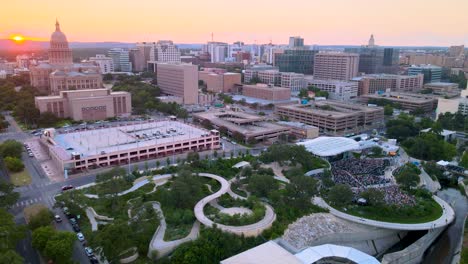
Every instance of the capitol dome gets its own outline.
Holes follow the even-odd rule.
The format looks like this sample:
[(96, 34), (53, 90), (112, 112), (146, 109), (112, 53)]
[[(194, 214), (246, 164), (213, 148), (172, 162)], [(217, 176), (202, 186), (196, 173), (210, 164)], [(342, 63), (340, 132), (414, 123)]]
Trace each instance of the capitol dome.
[(56, 31), (52, 33), (50, 41), (53, 42), (59, 43), (68, 42), (66, 37), (64, 33), (60, 31), (60, 25), (58, 21), (56, 21)]

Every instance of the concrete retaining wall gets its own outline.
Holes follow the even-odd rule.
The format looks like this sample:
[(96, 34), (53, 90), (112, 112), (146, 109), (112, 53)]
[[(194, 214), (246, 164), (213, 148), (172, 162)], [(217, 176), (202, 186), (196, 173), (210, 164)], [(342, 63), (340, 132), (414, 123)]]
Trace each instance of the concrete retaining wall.
[(428, 233), (419, 239), (414, 243), (406, 248), (404, 250), (384, 255), (382, 260), (382, 264), (416, 264), (421, 262), (424, 254), (427, 249), (439, 235), (443, 232), (446, 227), (441, 227), (433, 230), (429, 230)]

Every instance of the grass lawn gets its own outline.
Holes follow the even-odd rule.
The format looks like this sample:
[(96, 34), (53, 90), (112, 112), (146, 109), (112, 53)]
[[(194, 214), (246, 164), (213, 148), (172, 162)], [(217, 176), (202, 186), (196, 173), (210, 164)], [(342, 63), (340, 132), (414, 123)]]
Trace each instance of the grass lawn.
[(34, 204), (24, 208), (23, 211), (26, 222), (27, 224), (29, 221), (29, 219), (37, 214), (43, 209), (49, 209), (43, 204)]
[(29, 173), (26, 169), (22, 169), (24, 170), (20, 172), (10, 172), (10, 179), (13, 185), (14, 184), (16, 186), (23, 186), (31, 184), (32, 179)]
[(443, 210), (439, 204), (432, 199), (431, 200), (419, 201), (417, 205), (414, 208), (400, 209), (395, 210), (388, 207), (384, 208), (373, 206), (366, 206), (352, 205), (347, 207), (347, 211), (345, 211), (341, 208), (335, 208), (345, 213), (364, 218), (374, 220), (394, 223), (413, 224), (429, 222), (437, 219), (443, 214)]

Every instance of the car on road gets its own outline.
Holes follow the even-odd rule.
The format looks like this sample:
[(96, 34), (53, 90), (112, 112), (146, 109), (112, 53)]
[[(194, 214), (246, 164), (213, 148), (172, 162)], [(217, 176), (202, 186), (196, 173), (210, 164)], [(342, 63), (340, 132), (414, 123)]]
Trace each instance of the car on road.
[(60, 216), (59, 215), (55, 215), (54, 218), (55, 222), (59, 223), (63, 221), (62, 220)]
[(65, 185), (67, 186), (62, 186), (61, 190), (62, 188), (62, 191), (66, 191), (75, 188), (71, 185)]
[(78, 234), (77, 232), (77, 237), (80, 242), (83, 242), (85, 239), (84, 235), (80, 232)]
[(88, 257), (90, 257), (94, 256), (93, 251), (90, 247), (85, 247), (85, 251)]

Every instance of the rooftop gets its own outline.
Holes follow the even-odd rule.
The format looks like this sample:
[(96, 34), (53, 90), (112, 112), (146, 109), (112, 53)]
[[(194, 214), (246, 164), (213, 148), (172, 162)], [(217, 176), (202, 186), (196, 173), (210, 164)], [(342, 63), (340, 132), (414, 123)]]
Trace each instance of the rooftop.
[(274, 264), (282, 264), (286, 263), (291, 264), (302, 264), (302, 262), (289, 252), (271, 240), (265, 243), (233, 256), (227, 259), (221, 261), (221, 264), (261, 264), (265, 263)]
[(175, 121), (161, 121), (157, 122), (153, 122), (90, 130), (59, 134), (55, 135), (54, 140), (58, 146), (68, 154), (75, 153), (81, 153), (84, 157), (88, 156), (99, 155), (103, 152), (108, 153), (136, 148), (147, 146), (156, 145), (185, 140), (193, 138), (198, 138), (209, 132), (207, 131)]
[(299, 145), (303, 145), (306, 149), (308, 151), (318, 156), (325, 157), (330, 156), (334, 156), (345, 152), (359, 149), (359, 144), (354, 140), (349, 138), (341, 137), (328, 137), (322, 136), (324, 137), (319, 137), (314, 139), (303, 142), (296, 143)]
[(285, 103), (295, 103), (297, 102), (297, 98), (296, 100), (292, 99), (288, 100), (275, 100), (277, 101), (271, 100), (261, 99), (257, 98), (240, 95), (233, 95), (232, 98), (235, 101), (241, 101), (243, 98), (248, 104), (252, 104), (256, 103), (262, 105), (274, 104)]
[(378, 99), (389, 99), (397, 101), (406, 101), (421, 102), (425, 102), (430, 101), (438, 99), (437, 98), (431, 95), (424, 94), (406, 93), (391, 92), (389, 93), (377, 94), (373, 94), (363, 95), (363, 97), (373, 98)]
[(311, 247), (295, 255), (302, 263), (306, 264), (310, 264), (315, 263), (320, 260), (326, 258), (339, 258), (347, 260), (352, 263), (367, 264), (379, 264), (380, 262), (375, 258), (367, 254), (353, 248), (349, 247), (341, 246), (330, 244), (325, 244), (319, 246)]
[(347, 103), (330, 100), (326, 100), (322, 101), (316, 101), (312, 103), (304, 105), (300, 104), (278, 106), (277, 108), (294, 110), (306, 113), (311, 113), (315, 115), (320, 115), (330, 117), (341, 117), (352, 116), (359, 112), (369, 112), (382, 111), (382, 108), (378, 107), (371, 107), (363, 105)]

